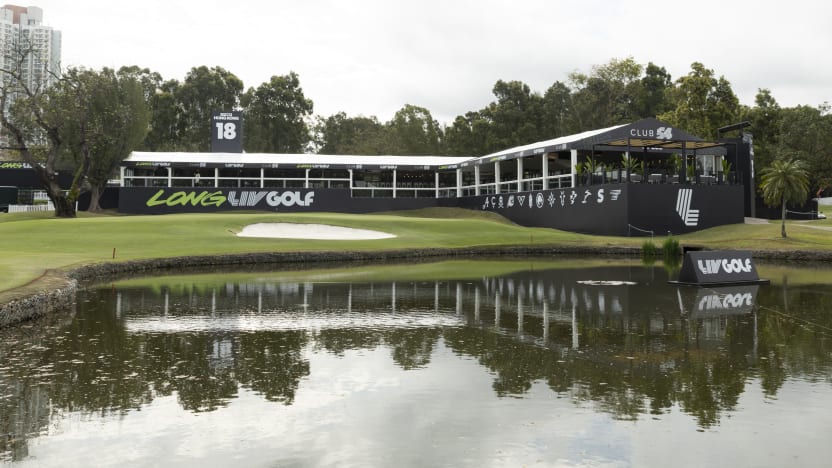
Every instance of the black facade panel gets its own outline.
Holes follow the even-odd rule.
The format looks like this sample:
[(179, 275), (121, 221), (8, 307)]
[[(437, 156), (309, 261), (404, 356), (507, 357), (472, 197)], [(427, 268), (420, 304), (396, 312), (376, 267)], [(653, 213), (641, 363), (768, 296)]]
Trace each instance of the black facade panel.
[(118, 200), (119, 211), (124, 213), (143, 214), (161, 214), (195, 212), (212, 212), (254, 210), (276, 212), (327, 212), (360, 213), (415, 209), (437, 206), (436, 199), (430, 198), (351, 198), (349, 190), (337, 189), (238, 189), (216, 188), (203, 189), (193, 188), (121, 188)]
[(359, 213), (404, 210), (441, 206), (495, 212), (520, 225), (532, 227), (543, 227), (590, 234), (624, 236), (677, 234), (723, 225), (743, 222), (742, 186), (700, 186), (653, 184), (609, 184), (582, 187), (459, 198), (351, 198), (349, 190), (333, 189), (263, 189), (121, 188), (118, 200), (119, 211), (124, 213), (153, 214), (255, 210), (278, 212), (328, 212)]
[(456, 206), (474, 210), (495, 212), (520, 225), (534, 227), (544, 227), (583, 233), (609, 235), (628, 235), (627, 210), (628, 186), (624, 184), (611, 184), (564, 189), (558, 189), (461, 198)]
[[(0, 164), (0, 186), (13, 186), (22, 189), (26, 189), (43, 190), (43, 185), (34, 170), (23, 165), (26, 163), (4, 162)], [(67, 188), (72, 184), (72, 174), (65, 171), (59, 171), (58, 179), (61, 186)]]
[(735, 185), (690, 185), (668, 184), (631, 184), (629, 188), (629, 223), (639, 229), (653, 232), (657, 236), (686, 233), (728, 224), (744, 223), (743, 194), (743, 187)]

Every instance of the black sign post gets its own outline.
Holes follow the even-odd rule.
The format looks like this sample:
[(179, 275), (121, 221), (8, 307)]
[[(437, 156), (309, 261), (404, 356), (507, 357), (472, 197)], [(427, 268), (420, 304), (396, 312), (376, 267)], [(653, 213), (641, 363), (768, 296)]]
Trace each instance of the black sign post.
[(696, 285), (707, 285), (711, 286), (722, 285), (755, 284), (766, 284), (770, 281), (760, 279), (749, 252), (736, 250), (723, 250), (719, 251), (691, 251), (686, 253), (683, 261), (678, 280), (672, 283)]
[(237, 111), (229, 112), (215, 112), (212, 114), (211, 127), (211, 152), (238, 153), (242, 153), (243, 149), (242, 145), (243, 129), (241, 112)]

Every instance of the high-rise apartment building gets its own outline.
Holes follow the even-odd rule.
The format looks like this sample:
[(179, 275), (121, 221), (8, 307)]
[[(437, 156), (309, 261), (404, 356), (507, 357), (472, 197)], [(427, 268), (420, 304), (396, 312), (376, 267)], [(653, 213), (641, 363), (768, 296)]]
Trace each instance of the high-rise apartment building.
[(43, 25), (43, 9), (34, 6), (24, 7), (13, 5), (4, 5), (0, 11), (0, 66), (9, 69), (16, 66), (16, 62), (20, 59), (20, 50), (28, 53), (22, 58), (22, 71), (24, 83), (30, 87), (47, 86), (55, 81), (60, 71), (61, 41), (61, 33), (48, 26)]
[[(33, 90), (42, 90), (57, 81), (60, 71), (61, 43), (61, 32), (43, 24), (43, 9), (33, 6), (25, 7), (13, 5), (5, 5), (0, 10), (0, 70), (20, 70), (22, 84)], [(8, 134), (0, 128), (0, 160), (5, 157), (5, 150), (10, 144)], [(16, 95), (13, 91), (8, 97), (6, 104), (7, 108), (14, 102)], [(0, 79), (6, 80), (10, 76), (0, 71)]]

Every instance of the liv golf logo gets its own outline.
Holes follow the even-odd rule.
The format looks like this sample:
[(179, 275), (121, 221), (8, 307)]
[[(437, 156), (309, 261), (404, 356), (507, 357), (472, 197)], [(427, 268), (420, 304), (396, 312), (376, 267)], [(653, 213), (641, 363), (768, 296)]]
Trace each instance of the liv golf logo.
[(695, 209), (691, 209), (692, 194), (693, 190), (691, 189), (679, 189), (677, 199), (676, 210), (686, 226), (697, 226), (699, 221), (699, 210)]

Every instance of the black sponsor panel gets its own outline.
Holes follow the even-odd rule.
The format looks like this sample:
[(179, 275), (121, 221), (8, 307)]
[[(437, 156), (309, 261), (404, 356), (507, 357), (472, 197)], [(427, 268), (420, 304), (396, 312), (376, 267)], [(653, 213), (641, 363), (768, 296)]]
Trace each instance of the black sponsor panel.
[[(34, 189), (39, 190), (43, 189), (43, 185), (37, 174), (28, 163), (8, 161), (4, 161), (0, 163), (0, 186), (12, 186), (24, 189)], [(65, 171), (59, 171), (58, 180), (61, 187), (68, 188), (72, 182), (72, 173)]]
[(563, 189), (559, 189), (468, 197), (459, 199), (458, 206), (475, 210), (496, 212), (522, 226), (544, 227), (584, 233), (610, 235), (628, 235), (627, 211), (628, 186), (624, 184), (610, 184)]
[(631, 184), (628, 191), (629, 223), (635, 228), (645, 231), (652, 231), (654, 235), (679, 234), (691, 232), (722, 225), (744, 223), (744, 217), (742, 186), (716, 185), (643, 184)]
[(677, 283), (703, 285), (735, 284), (750, 283), (762, 283), (768, 281), (760, 280), (749, 251), (721, 250), (719, 251), (691, 251), (686, 253)]
[[(99, 201), (100, 208), (105, 209), (117, 209), (119, 206), (119, 198), (120, 188), (116, 187), (106, 187), (101, 194)], [(90, 192), (83, 192), (78, 199), (78, 210), (83, 211), (88, 210), (90, 204), (91, 198)]]
[(261, 188), (262, 189), (195, 188), (121, 188), (118, 200), (119, 211), (124, 213), (145, 214), (161, 214), (195, 212), (212, 212), (253, 210), (279, 212), (321, 212), (325, 211), (349, 213), (356, 213), (414, 209), (436, 206), (436, 199), (370, 198), (351, 198), (349, 190), (339, 189)]
[(242, 143), (243, 139), (242, 113), (238, 111), (232, 111), (230, 112), (213, 112), (211, 122), (211, 152), (241, 153), (243, 149)]
[(700, 186), (657, 184), (607, 184), (571, 188), (454, 198), (353, 198), (347, 189), (207, 188), (121, 188), (117, 203), (120, 212), (152, 214), (246, 210), (281, 211), (326, 211), (352, 213), (404, 210), (441, 206), (495, 212), (522, 226), (543, 227), (592, 234), (625, 236), (679, 234), (716, 226), (743, 222), (742, 188), (737, 186)]

